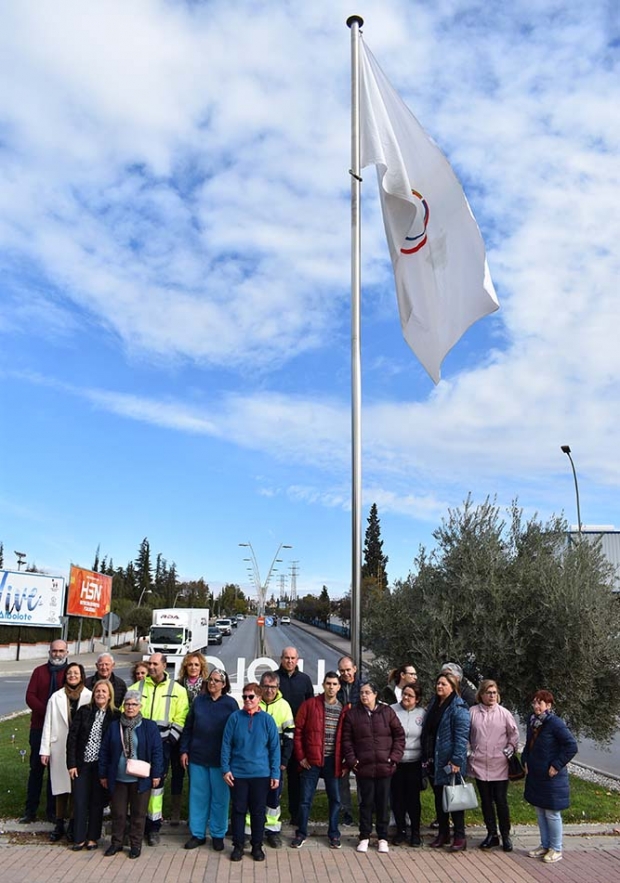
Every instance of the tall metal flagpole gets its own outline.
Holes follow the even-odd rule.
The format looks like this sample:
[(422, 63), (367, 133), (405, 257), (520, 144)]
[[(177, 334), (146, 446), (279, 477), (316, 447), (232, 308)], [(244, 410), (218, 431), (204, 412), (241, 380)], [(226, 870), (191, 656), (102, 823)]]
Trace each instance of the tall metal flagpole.
[(361, 576), (362, 542), (361, 510), (362, 498), (361, 423), (361, 216), (360, 211), (361, 189), (359, 109), (360, 105), (359, 64), (359, 32), (364, 20), (359, 16), (353, 14), (346, 22), (351, 31), (351, 252), (351, 370), (352, 392), (351, 426), (352, 440), (352, 562), (351, 589), (351, 657), (361, 671)]

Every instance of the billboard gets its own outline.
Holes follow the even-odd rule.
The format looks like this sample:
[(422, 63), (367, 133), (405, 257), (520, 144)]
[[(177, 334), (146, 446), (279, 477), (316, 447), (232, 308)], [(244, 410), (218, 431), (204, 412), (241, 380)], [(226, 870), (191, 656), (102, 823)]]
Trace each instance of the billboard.
[(48, 627), (61, 627), (65, 592), (65, 581), (63, 577), (53, 577), (35, 573), (0, 570), (0, 624)]
[(67, 615), (101, 619), (110, 611), (112, 588), (112, 577), (71, 565), (66, 610)]

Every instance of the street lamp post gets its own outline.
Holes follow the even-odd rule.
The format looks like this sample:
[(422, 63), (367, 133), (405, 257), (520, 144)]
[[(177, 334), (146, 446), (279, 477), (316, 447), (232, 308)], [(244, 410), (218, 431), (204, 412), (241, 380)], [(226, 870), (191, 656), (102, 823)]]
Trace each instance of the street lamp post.
[(137, 607), (140, 607), (143, 600), (145, 594), (152, 594), (152, 590), (148, 588), (144, 587), (142, 591), (139, 598), (138, 602)]
[[(268, 586), (276, 563), (282, 559), (277, 558), (282, 549), (292, 549), (292, 545), (280, 543), (273, 558), (264, 583), (261, 581), (259, 568), (255, 553), (252, 545), (249, 541), (245, 543), (239, 543), (240, 547), (248, 548), (250, 553), (250, 559), (243, 560), (251, 560), (255, 586), (257, 587), (258, 601), (258, 616), (264, 616), (265, 612), (265, 603)], [(265, 650), (264, 625), (259, 627), (259, 654), (264, 656)]]
[(568, 456), (572, 469), (574, 479), (576, 498), (577, 512), (578, 528), (578, 532), (581, 536), (582, 530), (582, 524), (580, 512), (580, 502), (578, 484), (576, 470), (571, 454), (571, 449), (569, 445), (561, 445), (561, 451)]

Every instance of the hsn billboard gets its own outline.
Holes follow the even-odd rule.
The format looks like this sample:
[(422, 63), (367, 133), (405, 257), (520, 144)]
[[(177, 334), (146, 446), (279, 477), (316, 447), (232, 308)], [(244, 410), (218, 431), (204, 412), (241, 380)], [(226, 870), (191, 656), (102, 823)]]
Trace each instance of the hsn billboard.
[(102, 619), (110, 610), (112, 587), (112, 577), (71, 565), (66, 611), (67, 615)]

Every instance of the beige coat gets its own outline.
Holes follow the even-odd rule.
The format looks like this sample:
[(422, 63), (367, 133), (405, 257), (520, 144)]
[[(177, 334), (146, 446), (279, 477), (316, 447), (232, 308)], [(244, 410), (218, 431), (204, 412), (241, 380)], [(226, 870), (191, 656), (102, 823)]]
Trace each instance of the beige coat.
[[(40, 755), (49, 756), (50, 778), (53, 795), (71, 793), (71, 782), (66, 763), (66, 747), (69, 725), (69, 706), (65, 690), (62, 688), (51, 695), (47, 705), (41, 740)], [(84, 688), (80, 694), (78, 707), (89, 704), (92, 694), (89, 689)]]

